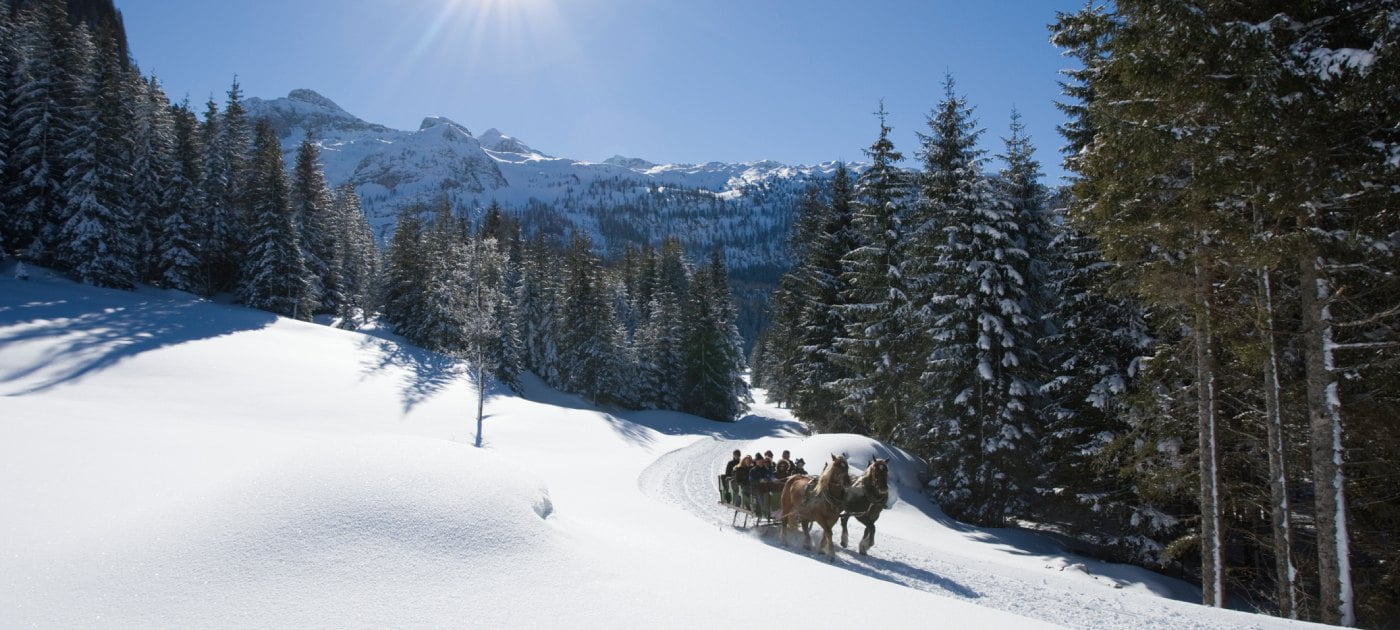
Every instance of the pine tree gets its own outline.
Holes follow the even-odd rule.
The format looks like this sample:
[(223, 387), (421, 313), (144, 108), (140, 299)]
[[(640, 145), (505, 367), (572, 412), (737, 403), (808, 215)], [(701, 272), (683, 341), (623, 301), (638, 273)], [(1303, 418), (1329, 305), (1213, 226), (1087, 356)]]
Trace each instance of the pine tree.
[(522, 345), (523, 365), (550, 385), (559, 386), (562, 382), (559, 367), (558, 346), (560, 339), (559, 312), (562, 289), (552, 261), (550, 246), (538, 235), (526, 249), (523, 257), (521, 279), (516, 291), (515, 301), (519, 320), (518, 329)]
[(734, 321), (736, 313), (727, 281), (727, 273), (720, 254), (716, 250), (709, 266), (695, 275), (687, 302), (688, 323), (684, 345), (683, 387), (680, 398), (682, 411), (717, 420), (734, 420), (747, 409), (751, 399), (743, 375), (746, 370), (741, 341)]
[(465, 242), (460, 223), (453, 214), (450, 203), (444, 198), (437, 203), (434, 219), (425, 243), (423, 278), (418, 298), (419, 304), (417, 319), (401, 333), (417, 344), (439, 352), (475, 358), (470, 344), (479, 340), (468, 336), (473, 314), (470, 291), (476, 288), (470, 275), (473, 253)]
[(131, 161), (130, 212), (134, 216), (141, 276), (146, 281), (159, 282), (163, 270), (160, 263), (163, 226), (173, 211), (174, 200), (169, 198), (176, 167), (173, 160), (174, 142), (174, 120), (169, 101), (156, 78), (143, 79), (133, 70), (129, 75), (135, 102), (134, 149)]
[(130, 166), (134, 147), (132, 124), (134, 96), (129, 92), (125, 66), (112, 35), (104, 34), (99, 40), (87, 89), (82, 95), (83, 113), (80, 124), (74, 128), (65, 143), (65, 161), (69, 166), (64, 175), (65, 185), (66, 219), (59, 232), (61, 246), (57, 250), (57, 257), (83, 283), (126, 289), (138, 281), (136, 221), (130, 210), (132, 203)]
[(7, 251), (6, 240), (8, 220), (11, 214), (6, 193), (12, 187), (9, 169), (12, 134), (11, 110), (10, 105), (14, 87), (15, 71), (19, 64), (19, 52), (16, 46), (16, 36), (13, 26), (13, 18), (9, 0), (0, 0), (0, 259), (5, 259)]
[[(995, 196), (990, 180), (982, 173), (983, 158), (975, 143), (980, 133), (965, 100), (955, 94), (951, 76), (945, 82), (945, 97), (929, 120), (930, 134), (922, 135), (924, 170), (921, 180), (923, 195), (904, 276), (916, 287), (915, 311), (919, 325), (931, 341), (923, 380), (930, 397), (915, 427), (922, 452), (930, 454), (935, 477), (931, 484), (945, 510), (960, 518), (998, 527), (1007, 516), (1025, 512), (1029, 503), (1038, 432), (1034, 426), (1038, 387), (1034, 343), (1040, 322), (1030, 308), (1033, 297), (1025, 284), (1031, 267), (1016, 211)], [(1012, 165), (1021, 168), (1022, 188), (1036, 185), (1033, 164)]]
[(418, 323), (422, 318), (422, 292), (426, 281), (428, 260), (423, 243), (426, 235), (421, 215), (423, 208), (411, 204), (401, 210), (386, 252), (379, 296), (380, 309), (398, 334), (411, 338), (410, 331), (418, 327)]
[(160, 271), (156, 284), (175, 289), (199, 293), (205, 291), (200, 256), (200, 245), (203, 241), (200, 218), (203, 207), (202, 187), (203, 179), (202, 147), (195, 115), (185, 103), (172, 108), (173, 125), (172, 167), (168, 187), (164, 192), (169, 204), (168, 213), (161, 223), (156, 249), (157, 265)]
[(299, 146), (291, 180), (291, 206), (307, 266), (312, 278), (311, 290), (318, 303), (317, 312), (334, 313), (343, 298), (338, 266), (335, 259), (337, 233), (331, 211), (331, 196), (322, 171), (319, 148), (308, 135)]
[(908, 318), (908, 292), (899, 268), (903, 255), (903, 222), (910, 191), (908, 179), (896, 164), (904, 158), (891, 143), (883, 105), (879, 112), (880, 136), (866, 152), (872, 163), (857, 179), (851, 228), (856, 246), (842, 258), (843, 289), (839, 311), (846, 324), (845, 335), (837, 340), (835, 357), (850, 374), (830, 384), (862, 433), (884, 438), (891, 437), (911, 419), (918, 394), (917, 371), (911, 350), (916, 347)]
[(73, 128), (83, 114), (79, 98), (81, 89), (86, 86), (90, 63), (78, 49), (91, 38), (74, 34), (69, 26), (65, 0), (45, 0), (17, 13), (15, 28), (18, 57), (14, 73), (15, 82), (10, 109), (11, 149), (7, 157), (10, 189), (4, 192), (7, 207), (4, 243), (34, 260), (52, 262), (57, 232), (63, 221), (66, 164), (63, 160), (64, 144), (75, 132)]
[(251, 208), (251, 230), (247, 236), (248, 250), (241, 275), (242, 281), (239, 292), (240, 301), (248, 306), (299, 319), (310, 319), (312, 304), (310, 274), (305, 265), (289, 200), (288, 185), (279, 142), (270, 125), (265, 120), (258, 123), (250, 183), (252, 187), (245, 196)]
[[(1062, 225), (1051, 243), (1056, 255), (1049, 285), (1059, 298), (1051, 314), (1055, 329), (1042, 343), (1049, 377), (1044, 388), (1050, 401), (1041, 444), (1042, 487), (1055, 489), (1042, 504), (1046, 521), (1069, 523), (1081, 531), (1092, 532), (1106, 540), (1120, 540), (1132, 557), (1152, 561), (1167, 527), (1175, 520), (1161, 521), (1153, 516), (1167, 511), (1143, 501), (1115, 475), (1103, 474), (1105, 469), (1121, 469), (1131, 464), (1114, 461), (1115, 442), (1136, 439), (1128, 419), (1126, 396), (1141, 370), (1141, 358), (1150, 352), (1153, 341), (1140, 310), (1133, 301), (1111, 295), (1114, 267), (1103, 260), (1091, 238), (1068, 225)], [(1142, 524), (1140, 531), (1119, 529), (1134, 523)]]
[(332, 214), (335, 218), (333, 224), (337, 234), (335, 242), (337, 252), (334, 257), (338, 265), (338, 277), (341, 283), (339, 308), (336, 314), (341, 327), (352, 329), (370, 316), (379, 266), (379, 257), (376, 243), (367, 219), (361, 207), (358, 194), (352, 184), (346, 183), (335, 189), (332, 199)]
[(250, 201), (260, 186), (265, 186), (250, 169), (251, 139), (239, 83), (235, 79), (228, 93), (228, 100), (222, 114), (212, 100), (208, 103), (205, 124), (206, 174), (204, 195), (208, 210), (207, 240), (204, 247), (205, 263), (209, 267), (211, 291), (227, 291), (247, 282), (239, 276), (249, 232), (253, 219)]
[(836, 395), (826, 386), (845, 377), (847, 373), (835, 359), (836, 340), (843, 336), (846, 323), (842, 315), (842, 258), (857, 247), (852, 231), (852, 190), (848, 172), (844, 164), (838, 164), (825, 199), (805, 204), (809, 208), (803, 215), (812, 215), (810, 234), (796, 233), (802, 246), (793, 291), (801, 295), (795, 331), (798, 354), (792, 363), (798, 388), (793, 397), (794, 408), (800, 416), (828, 430), (844, 431), (856, 425), (842, 411)]
[(571, 240), (564, 261), (564, 283), (559, 322), (561, 330), (558, 352), (561, 378), (565, 389), (596, 402), (627, 404), (633, 379), (629, 377), (626, 356), (625, 334), (616, 315), (600, 262), (593, 254), (591, 240), (581, 233)]

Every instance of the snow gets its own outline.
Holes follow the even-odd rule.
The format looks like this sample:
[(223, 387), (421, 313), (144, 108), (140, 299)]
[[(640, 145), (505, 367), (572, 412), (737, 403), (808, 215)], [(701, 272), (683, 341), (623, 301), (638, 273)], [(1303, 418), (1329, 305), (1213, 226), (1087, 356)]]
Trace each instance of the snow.
[[(735, 423), (716, 423), (677, 413), (600, 410), (527, 377), (525, 397), (496, 394), (487, 402), (486, 448), (473, 449), (475, 391), (460, 363), (400, 343), (390, 335), (347, 332), (155, 289), (124, 292), (79, 286), (36, 268), (23, 281), (7, 266), (0, 270), (0, 565), (0, 626), (319, 627), (713, 627), (755, 620), (797, 626), (925, 627), (931, 618), (954, 627), (1286, 627), (1298, 623), (1175, 601), (1199, 596), (1193, 587), (1138, 569), (1063, 554), (1051, 540), (1021, 531), (974, 529), (949, 520), (919, 492), (921, 463), (907, 454), (859, 435), (805, 436), (802, 424), (758, 398), (754, 413)], [(873, 457), (890, 457), (895, 506), (883, 515), (870, 557), (841, 550), (834, 564), (777, 544), (773, 537), (727, 525), (732, 515), (715, 504), (714, 477), (731, 450), (791, 450), (816, 471), (831, 453), (848, 453), (858, 471)]]

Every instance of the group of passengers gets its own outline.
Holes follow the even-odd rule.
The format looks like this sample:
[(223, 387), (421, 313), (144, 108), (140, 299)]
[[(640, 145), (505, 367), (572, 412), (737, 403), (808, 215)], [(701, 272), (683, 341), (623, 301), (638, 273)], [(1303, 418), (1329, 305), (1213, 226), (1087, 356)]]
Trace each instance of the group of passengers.
[(805, 474), (804, 462), (801, 458), (795, 462), (791, 459), (790, 451), (784, 450), (780, 459), (775, 461), (771, 450), (749, 456), (736, 449), (733, 453), (732, 459), (726, 463), (724, 479), (732, 479), (741, 483), (756, 481), (784, 480), (794, 474)]

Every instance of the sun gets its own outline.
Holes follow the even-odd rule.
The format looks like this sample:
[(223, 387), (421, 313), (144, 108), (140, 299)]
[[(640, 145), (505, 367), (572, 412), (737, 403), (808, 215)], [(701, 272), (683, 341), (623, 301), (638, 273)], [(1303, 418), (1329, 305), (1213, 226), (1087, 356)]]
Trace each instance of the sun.
[(439, 49), (455, 52), (466, 52), (473, 58), (483, 57), (488, 48), (497, 53), (515, 57), (545, 47), (557, 47), (567, 41), (556, 0), (443, 0), (435, 16), (424, 28), (417, 42), (413, 55), (415, 59)]

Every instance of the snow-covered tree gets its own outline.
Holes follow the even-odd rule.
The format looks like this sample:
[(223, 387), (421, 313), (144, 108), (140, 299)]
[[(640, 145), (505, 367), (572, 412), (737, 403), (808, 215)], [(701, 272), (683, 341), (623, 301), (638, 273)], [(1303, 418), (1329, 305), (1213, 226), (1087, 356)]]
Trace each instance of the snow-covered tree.
[(173, 201), (170, 197), (175, 168), (173, 157), (175, 139), (174, 116), (168, 99), (155, 76), (144, 79), (135, 72), (130, 72), (131, 93), (134, 97), (133, 151), (130, 163), (130, 213), (135, 221), (134, 230), (138, 246), (138, 258), (141, 278), (145, 281), (158, 282), (162, 273), (160, 241), (162, 237), (163, 225), (172, 211)]
[(69, 26), (65, 0), (45, 0), (17, 13), (13, 31), (16, 56), (10, 107), (11, 148), (7, 160), (9, 189), (2, 192), (8, 209), (4, 226), (6, 246), (35, 260), (51, 262), (60, 226), (65, 218), (65, 146), (76, 132), (73, 128), (85, 114), (82, 110), (79, 95), (89, 82), (90, 61), (80, 49), (91, 38), (74, 33)]
[[(81, 91), (78, 123), (71, 131), (64, 144), (65, 218), (55, 250), (59, 261), (71, 270), (80, 281), (101, 286), (129, 288), (138, 280), (136, 221), (131, 214), (131, 161), (134, 147), (132, 124), (134, 99), (129, 91), (125, 65), (118, 55), (115, 40), (108, 34), (100, 38), (92, 56), (92, 70), (85, 90)], [(81, 27), (75, 46), (78, 50), (88, 47)]]
[(305, 264), (289, 199), (288, 185), (279, 142), (269, 123), (258, 121), (250, 182), (253, 186), (243, 196), (251, 206), (250, 231), (246, 237), (248, 248), (241, 276), (239, 299), (246, 305), (299, 319), (310, 319), (314, 305), (310, 274)]
[(341, 327), (354, 328), (371, 314), (377, 276), (379, 268), (379, 252), (371, 229), (361, 206), (358, 194), (352, 185), (347, 183), (334, 190), (331, 203), (334, 229), (336, 233), (334, 258), (337, 265), (340, 284), (340, 299), (336, 315)]
[(521, 341), (524, 366), (549, 384), (557, 386), (563, 382), (559, 367), (558, 345), (561, 335), (559, 315), (562, 287), (551, 254), (551, 248), (541, 239), (536, 238), (526, 249), (522, 262), (521, 280), (516, 290), (515, 303), (519, 320), (518, 331)]
[(307, 267), (312, 279), (311, 292), (317, 299), (319, 312), (336, 312), (342, 299), (340, 270), (336, 260), (336, 233), (331, 205), (331, 196), (323, 174), (318, 145), (308, 136), (299, 146), (293, 168), (290, 197), (294, 221), (297, 226)]
[(209, 284), (213, 292), (229, 290), (241, 285), (240, 272), (249, 230), (253, 229), (250, 197), (258, 187), (267, 184), (257, 181), (250, 169), (252, 135), (243, 105), (240, 84), (235, 80), (229, 90), (225, 110), (221, 113), (211, 99), (207, 106), (204, 130), (205, 160), (205, 176), (204, 196), (207, 212), (206, 241), (202, 249), (210, 277)]
[[(930, 134), (922, 135), (923, 191), (903, 276), (915, 287), (915, 322), (930, 341), (923, 383), (930, 396), (915, 426), (923, 451), (931, 456), (934, 473), (932, 484), (942, 506), (952, 514), (981, 524), (1002, 525), (1006, 516), (1022, 513), (1029, 503), (1038, 435), (1035, 419), (1039, 383), (1034, 345), (1041, 321), (1029, 310), (1033, 299), (1026, 285), (1030, 263), (1017, 213), (995, 194), (990, 179), (982, 172), (984, 159), (976, 144), (980, 132), (965, 99), (956, 95), (951, 77), (945, 81), (945, 97), (929, 118)], [(1034, 167), (1022, 164), (1020, 177), (1034, 178)]]
[(564, 281), (559, 324), (561, 328), (558, 349), (561, 376), (565, 389), (594, 401), (621, 404), (630, 402), (635, 384), (624, 331), (614, 309), (604, 271), (592, 250), (592, 241), (583, 235), (576, 235), (570, 242), (564, 261)]
[(202, 195), (203, 171), (202, 148), (198, 131), (198, 122), (187, 103), (172, 108), (173, 130), (172, 166), (168, 187), (165, 194), (169, 202), (168, 212), (161, 223), (156, 247), (157, 265), (159, 269), (157, 284), (174, 289), (197, 292), (204, 292), (200, 246), (203, 241), (202, 222), (203, 199)]
[(842, 258), (842, 293), (839, 311), (846, 326), (844, 335), (836, 341), (836, 358), (849, 374), (831, 384), (846, 409), (858, 423), (858, 430), (880, 437), (890, 437), (912, 417), (918, 395), (918, 367), (915, 363), (915, 332), (909, 325), (907, 286), (900, 269), (904, 244), (904, 221), (911, 191), (907, 175), (896, 166), (903, 158), (890, 140), (883, 107), (879, 110), (880, 135), (866, 152), (872, 162), (856, 181), (851, 228), (855, 247)]
[(728, 283), (726, 269), (720, 254), (716, 250), (709, 265), (695, 274), (686, 303), (687, 322), (683, 347), (682, 389), (680, 393), (681, 411), (717, 420), (735, 420), (745, 411), (752, 400), (743, 376), (747, 368), (742, 345), (735, 322), (736, 313)]

